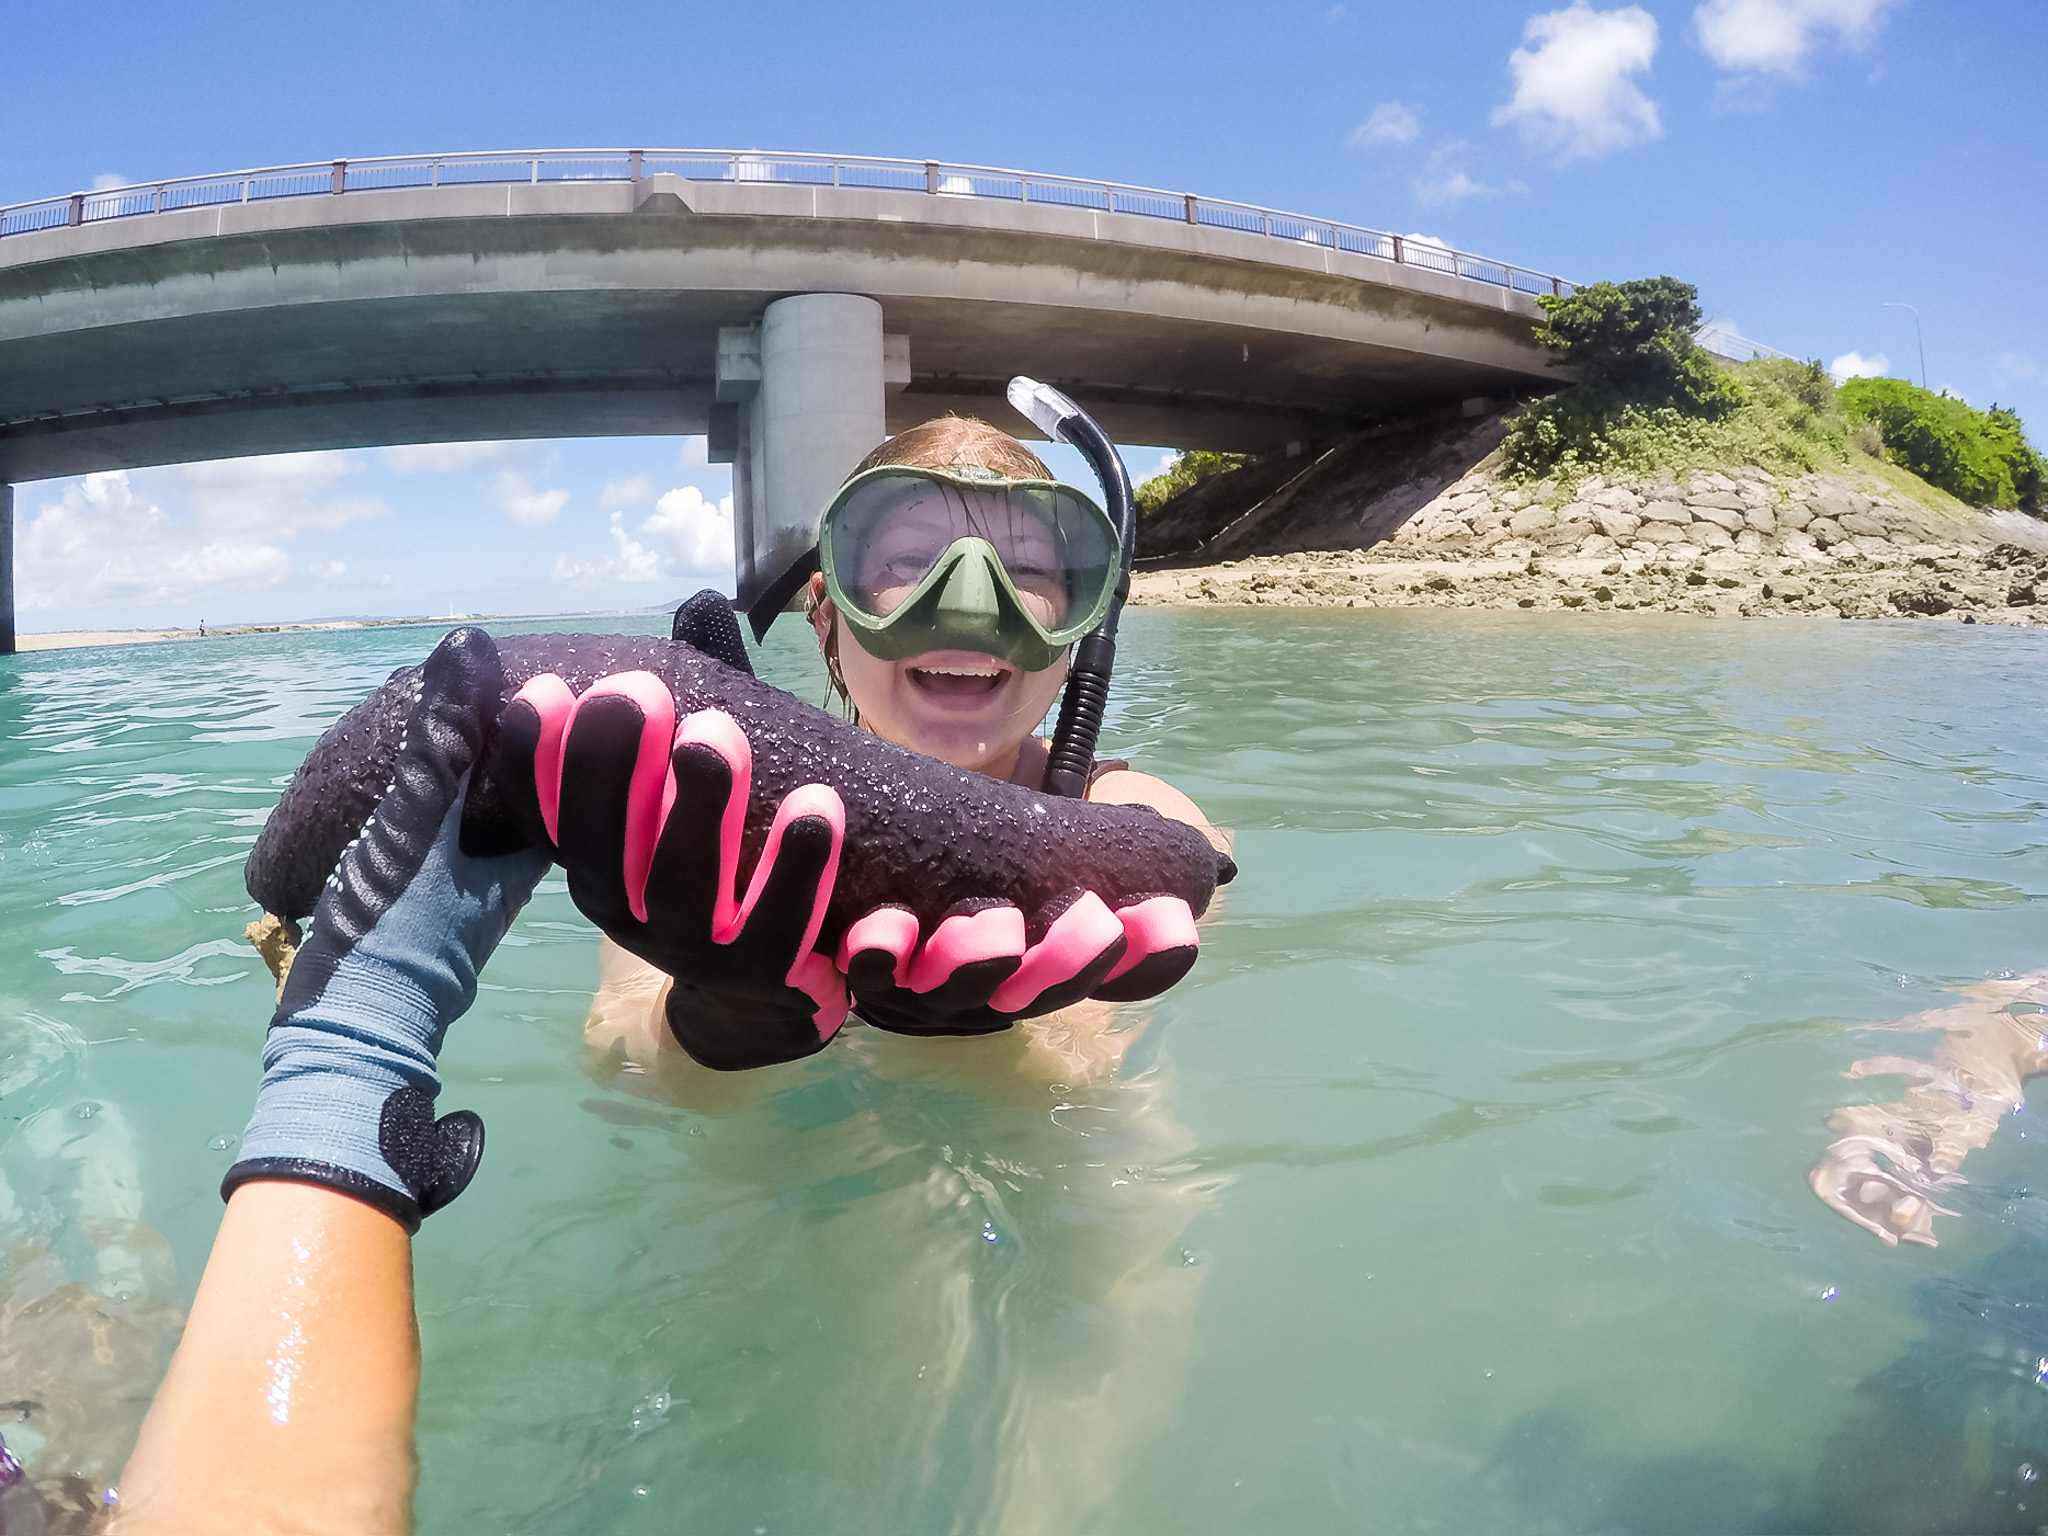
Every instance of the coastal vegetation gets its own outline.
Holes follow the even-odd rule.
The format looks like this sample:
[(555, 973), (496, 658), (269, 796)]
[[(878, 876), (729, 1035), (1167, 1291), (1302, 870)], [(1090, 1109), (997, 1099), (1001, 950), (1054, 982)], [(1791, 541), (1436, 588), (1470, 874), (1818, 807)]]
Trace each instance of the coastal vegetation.
[(2038, 510), (2048, 476), (2017, 415), (1995, 406), (1988, 412), (1894, 379), (1854, 380), (1838, 388), (1820, 363), (1773, 359), (1727, 365), (1693, 340), (1702, 318), (1693, 287), (1669, 276), (1618, 283), (1595, 283), (1565, 297), (1541, 296), (1547, 322), (1535, 335), (1576, 382), (1521, 409), (1509, 420), (1502, 465), (1513, 481), (1549, 480), (1562, 491), (1590, 475), (1643, 480), (1748, 465), (1795, 476), (1860, 464), (1917, 501)]
[(1146, 480), (1135, 489), (1135, 497), (1138, 513), (1142, 517), (1154, 512), (1168, 500), (1205, 479), (1240, 467), (1251, 461), (1249, 455), (1202, 451), (1180, 453), (1164, 470)]
[(2048, 474), (2041, 455), (2028, 442), (2019, 416), (1996, 405), (1981, 413), (1964, 402), (1890, 377), (1849, 380), (1838, 392), (1842, 406), (1853, 421), (1869, 423), (1878, 432), (1887, 458), (1968, 504), (2039, 512)]

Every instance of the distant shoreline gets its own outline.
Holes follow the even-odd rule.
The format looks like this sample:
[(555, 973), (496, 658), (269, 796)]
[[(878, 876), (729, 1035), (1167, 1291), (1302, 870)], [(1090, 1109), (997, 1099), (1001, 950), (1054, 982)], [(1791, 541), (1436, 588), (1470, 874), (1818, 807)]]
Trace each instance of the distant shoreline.
[(593, 613), (535, 614), (462, 614), (223, 625), (194, 629), (89, 630), (17, 634), (17, 653), (92, 647), (202, 640), (251, 635), (344, 631), (370, 628), (568, 621), (599, 617), (611, 618), (668, 616), (676, 604), (656, 608)]
[(183, 641), (210, 640), (222, 637), (277, 633), (314, 632), (471, 622), (474, 616), (459, 615), (442, 618), (430, 617), (394, 618), (209, 626), (203, 629), (80, 631), (18, 634), (16, 640), (17, 653), (76, 648)]

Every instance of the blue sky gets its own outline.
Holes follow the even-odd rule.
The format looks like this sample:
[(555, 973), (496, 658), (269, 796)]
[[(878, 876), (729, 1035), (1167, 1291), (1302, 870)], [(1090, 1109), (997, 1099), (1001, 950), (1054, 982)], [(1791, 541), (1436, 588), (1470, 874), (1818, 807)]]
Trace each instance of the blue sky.
[[(1270, 0), (1263, 4), (741, 6), (361, 0), (348, 6), (75, 3), (10, 9), (0, 110), (0, 204), (94, 185), (271, 163), (440, 150), (569, 146), (756, 147), (937, 158), (1122, 179), (1407, 231), (1583, 280), (1670, 273), (1697, 283), (1708, 311), (1783, 351), (1908, 375), (1920, 370), (1910, 303), (1924, 324), (1927, 379), (1980, 405), (2011, 404), (2048, 443), (2048, 4), (2040, 0), (1648, 0), (1641, 5)], [(334, 454), (130, 472), (124, 479), (27, 484), (16, 496), (23, 629), (261, 621), (345, 614), (588, 610), (653, 605), (730, 574), (718, 544), (729, 477), (692, 441), (644, 438)], [(1128, 455), (1139, 471), (1160, 460), (1150, 446)]]

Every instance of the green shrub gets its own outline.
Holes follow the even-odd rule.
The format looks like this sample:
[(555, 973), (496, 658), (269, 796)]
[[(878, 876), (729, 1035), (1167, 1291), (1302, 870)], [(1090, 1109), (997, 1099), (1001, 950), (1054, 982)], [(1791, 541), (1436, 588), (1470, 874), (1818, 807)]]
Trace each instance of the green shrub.
[(1629, 406), (1604, 417), (1593, 412), (1573, 389), (1526, 408), (1511, 424), (1505, 455), (1510, 473), (1525, 480), (1552, 476), (1565, 486), (1594, 473), (1630, 478), (1682, 477), (1688, 472), (1748, 463), (1791, 475), (1841, 468), (1848, 462), (1858, 428), (1845, 414), (1831, 380), (1819, 363), (1772, 359), (1735, 365), (1727, 371), (1737, 404), (1712, 418), (1688, 415), (1672, 407)]
[(1927, 391), (1901, 379), (1851, 379), (1839, 393), (1850, 419), (1873, 424), (1881, 434), (1886, 458), (1963, 501), (1980, 506), (2039, 509), (2044, 488), (2044, 467), (2041, 455), (2029, 444), (2018, 415), (1995, 406), (1980, 413), (1961, 400)]
[(1744, 402), (1739, 384), (1692, 338), (1702, 319), (1694, 286), (1668, 276), (1585, 286), (1568, 297), (1539, 296), (1547, 320), (1534, 338), (1553, 354), (1550, 365), (1575, 369), (1577, 383), (1522, 410), (1510, 423), (1503, 454), (1510, 473), (1530, 477), (1608, 462), (1622, 449), (1618, 434), (1638, 433), (1645, 423), (1684, 421), (1710, 423), (1726, 417)]
[(1135, 497), (1139, 516), (1149, 515), (1171, 498), (1206, 478), (1235, 469), (1251, 461), (1250, 455), (1195, 451), (1180, 454), (1165, 471), (1147, 480), (1136, 489)]
[(1692, 336), (1703, 321), (1694, 286), (1667, 276), (1619, 283), (1596, 282), (1565, 297), (1539, 296), (1547, 321), (1535, 333), (1536, 341), (1554, 354), (1550, 365), (1576, 369), (1579, 390), (1596, 411), (1612, 411), (1625, 406), (1674, 408), (1684, 414), (1709, 418), (1724, 413), (1737, 401), (1732, 382)]

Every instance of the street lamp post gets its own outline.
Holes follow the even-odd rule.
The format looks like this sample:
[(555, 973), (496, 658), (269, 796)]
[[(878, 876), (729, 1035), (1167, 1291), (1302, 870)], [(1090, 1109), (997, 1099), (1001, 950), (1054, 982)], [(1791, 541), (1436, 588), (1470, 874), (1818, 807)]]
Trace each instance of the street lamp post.
[(1916, 331), (1916, 344), (1918, 348), (1923, 389), (1927, 388), (1927, 377), (1920, 317), (1916, 308), (1912, 305), (1900, 302), (1885, 301), (1880, 307), (1893, 307), (1906, 309), (1914, 316)]

